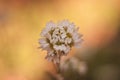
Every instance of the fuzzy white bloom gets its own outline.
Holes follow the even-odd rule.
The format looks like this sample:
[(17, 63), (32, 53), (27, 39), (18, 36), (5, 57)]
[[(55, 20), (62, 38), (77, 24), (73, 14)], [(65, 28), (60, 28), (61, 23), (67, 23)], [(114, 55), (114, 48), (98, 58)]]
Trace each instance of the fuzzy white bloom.
[(68, 54), (73, 46), (79, 47), (81, 45), (79, 45), (82, 41), (81, 37), (83, 36), (79, 33), (78, 34), (78, 29), (80, 28), (76, 28), (74, 24), (69, 22), (68, 20), (64, 20), (62, 21), (57, 24), (53, 23), (54, 22), (49, 22), (46, 24), (46, 28), (41, 32), (41, 37), (43, 38), (40, 38), (39, 42), (41, 46), (41, 47), (43, 50), (47, 50), (47, 54), (46, 59), (47, 59), (54, 62), (55, 63), (59, 63), (59, 61), (61, 57), (61, 56), (66, 55)]
[(88, 67), (86, 62), (84, 61), (82, 61), (75, 57), (72, 57), (69, 59), (62, 60), (61, 64), (60, 65), (61, 70), (67, 72), (65, 71), (69, 71), (70, 67), (71, 68), (76, 71), (78, 71), (80, 75), (85, 75), (87, 73)]

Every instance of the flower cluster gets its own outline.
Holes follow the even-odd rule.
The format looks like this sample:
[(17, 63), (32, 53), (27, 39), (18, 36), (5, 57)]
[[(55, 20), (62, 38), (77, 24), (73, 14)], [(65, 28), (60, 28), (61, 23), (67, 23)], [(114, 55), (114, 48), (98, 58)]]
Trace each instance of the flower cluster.
[(78, 33), (79, 28), (75, 28), (75, 26), (72, 22), (71, 24), (68, 20), (62, 20), (64, 21), (60, 21), (58, 24), (52, 23), (54, 22), (49, 22), (47, 23), (45, 28), (41, 33), (42, 38), (39, 39), (39, 44), (40, 42), (41, 47), (43, 50), (47, 50), (47, 54), (46, 59), (50, 60), (48, 61), (53, 61), (55, 63), (59, 63), (61, 56), (66, 55), (68, 54), (72, 47), (73, 46), (79, 47), (80, 42), (81, 44), (82, 38), (81, 40), (82, 35)]

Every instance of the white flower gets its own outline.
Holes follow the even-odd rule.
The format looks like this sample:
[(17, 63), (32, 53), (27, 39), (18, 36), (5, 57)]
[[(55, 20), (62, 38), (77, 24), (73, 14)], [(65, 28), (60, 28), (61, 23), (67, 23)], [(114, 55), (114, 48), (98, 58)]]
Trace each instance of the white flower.
[(55, 26), (56, 28), (56, 24), (55, 24), (51, 21), (46, 24), (46, 28), (41, 32), (41, 36), (44, 36), (42, 37), (46, 36), (46, 34), (50, 31), (54, 29)]
[(46, 43), (48, 42), (43, 38), (39, 40), (40, 45), (41, 43), (41, 48), (44, 50), (48, 50), (49, 47), (50, 49), (49, 44), (50, 43)]
[(66, 55), (68, 54), (73, 46), (75, 46), (79, 47), (82, 40), (81, 38), (81, 34), (79, 32), (78, 34), (78, 29), (80, 28), (76, 28), (74, 24), (69, 22), (68, 20), (62, 20), (64, 21), (60, 21), (58, 24), (52, 23), (54, 22), (49, 22), (46, 24), (46, 28), (44, 29), (43, 30), (41, 33), (42, 38), (39, 41), (40, 45), (43, 50), (47, 50), (48, 54), (47, 53), (46, 59), (50, 60), (48, 61), (54, 61), (52, 62), (58, 63), (60, 58), (62, 57), (60, 56)]
[(70, 44), (72, 41), (72, 39), (70, 38), (66, 38), (65, 40), (65, 44)]
[(66, 53), (64, 54), (68, 54), (71, 48), (69, 47), (71, 46), (66, 46), (66, 48), (64, 52)]
[[(79, 60), (78, 58), (75, 57), (72, 57), (69, 59), (62, 60), (61, 64), (60, 65), (61, 70), (63, 70), (63, 71), (69, 71), (69, 69), (71, 67), (73, 70), (78, 71), (80, 75), (85, 75), (87, 73), (87, 70), (88, 70), (88, 66), (87, 66), (87, 63), (84, 61)], [(71, 66), (69, 67), (69, 66)]]

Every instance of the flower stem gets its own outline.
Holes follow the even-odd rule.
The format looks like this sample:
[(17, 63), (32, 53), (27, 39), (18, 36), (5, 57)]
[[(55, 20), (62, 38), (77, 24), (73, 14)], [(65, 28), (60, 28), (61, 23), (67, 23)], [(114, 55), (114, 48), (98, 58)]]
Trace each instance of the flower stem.
[(60, 63), (56, 63), (57, 68), (57, 72), (59, 75), (60, 71)]
[(56, 77), (57, 80), (64, 80), (64, 78), (61, 74), (60, 65), (60, 63), (54, 63), (55, 67), (57, 72)]

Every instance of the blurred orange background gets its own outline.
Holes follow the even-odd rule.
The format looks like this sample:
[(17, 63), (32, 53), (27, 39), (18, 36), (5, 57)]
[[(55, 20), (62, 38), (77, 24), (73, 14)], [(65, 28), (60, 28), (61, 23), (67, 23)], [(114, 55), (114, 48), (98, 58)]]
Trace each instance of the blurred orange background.
[[(83, 52), (87, 50), (87, 49), (91, 49), (96, 50), (108, 44), (113, 40), (117, 33), (118, 27), (118, 20), (120, 8), (120, 1), (118, 0), (0, 0), (0, 80), (41, 80), (43, 75), (43, 72), (47, 70), (48, 71), (55, 72), (54, 68), (52, 67), (52, 63), (49, 62), (44, 59), (46, 52), (39, 49), (37, 48), (39, 47), (38, 40), (40, 38), (40, 34), (41, 30), (45, 27), (46, 22), (51, 21), (57, 22), (61, 20), (67, 19), (71, 22), (73, 22), (78, 26), (80, 27), (80, 31), (83, 35), (84, 42), (82, 43), (80, 51)], [(69, 56), (73, 56), (78, 50), (76, 49), (72, 51), (71, 52)], [(91, 54), (82, 54), (81, 52), (81, 56), (88, 55), (93, 55)]]

